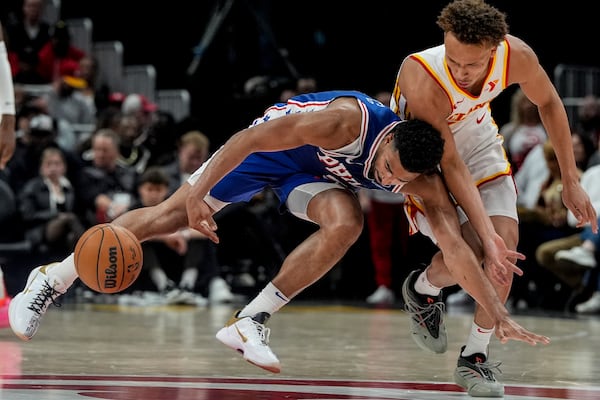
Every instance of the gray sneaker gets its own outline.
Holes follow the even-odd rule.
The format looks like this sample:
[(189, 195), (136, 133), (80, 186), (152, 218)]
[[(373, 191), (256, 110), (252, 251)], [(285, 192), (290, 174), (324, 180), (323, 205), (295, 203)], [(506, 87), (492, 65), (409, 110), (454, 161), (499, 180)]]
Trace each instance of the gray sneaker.
[(501, 373), (499, 368), (500, 362), (492, 363), (487, 362), (487, 358), (484, 354), (478, 353), (468, 356), (462, 356), (463, 346), (457, 362), (457, 367), (454, 374), (454, 379), (457, 384), (468, 391), (468, 394), (473, 397), (504, 397), (504, 385), (496, 380), (495, 376), (492, 370), (494, 369)]
[(402, 288), (402, 293), (405, 304), (405, 310), (411, 315), (411, 336), (418, 346), (424, 350), (436, 353), (444, 353), (447, 349), (447, 336), (444, 321), (445, 305), (442, 300), (442, 293), (435, 297), (418, 294), (414, 289), (414, 283), (422, 270), (415, 270), (410, 273), (404, 282)]

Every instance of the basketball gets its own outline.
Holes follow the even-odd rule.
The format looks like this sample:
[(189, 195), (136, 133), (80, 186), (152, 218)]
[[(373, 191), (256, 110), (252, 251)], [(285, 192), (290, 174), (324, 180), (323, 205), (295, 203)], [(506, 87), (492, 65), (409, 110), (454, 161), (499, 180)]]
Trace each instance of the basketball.
[(82, 235), (75, 246), (74, 257), (75, 267), (82, 282), (91, 289), (101, 293), (116, 293), (124, 290), (136, 280), (141, 271), (143, 260), (143, 254), (140, 242), (130, 231), (122, 227), (106, 223), (93, 226)]

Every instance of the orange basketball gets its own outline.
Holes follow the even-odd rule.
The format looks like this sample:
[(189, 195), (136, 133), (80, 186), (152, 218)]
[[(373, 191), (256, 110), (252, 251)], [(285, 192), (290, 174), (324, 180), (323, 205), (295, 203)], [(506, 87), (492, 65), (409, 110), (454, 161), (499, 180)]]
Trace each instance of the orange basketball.
[(120, 226), (109, 224), (99, 224), (88, 229), (77, 242), (74, 253), (75, 267), (81, 281), (91, 289), (103, 293), (116, 293), (122, 291), (131, 285), (137, 278), (141, 271), (143, 260), (143, 254), (139, 240), (128, 230)]

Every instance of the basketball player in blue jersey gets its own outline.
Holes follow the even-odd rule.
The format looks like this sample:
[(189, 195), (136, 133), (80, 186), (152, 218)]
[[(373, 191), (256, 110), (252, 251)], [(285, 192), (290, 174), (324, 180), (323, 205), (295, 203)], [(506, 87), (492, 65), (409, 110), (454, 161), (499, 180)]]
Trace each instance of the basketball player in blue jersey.
[[(518, 241), (517, 196), (509, 162), (502, 146), (502, 138), (491, 115), (490, 102), (511, 84), (518, 84), (529, 99), (537, 105), (544, 125), (554, 146), (560, 167), (564, 188), (562, 195), (565, 204), (579, 220), (579, 227), (589, 223), (597, 232), (597, 217), (588, 196), (580, 185), (571, 142), (570, 126), (561, 100), (533, 50), (520, 39), (509, 34), (504, 14), (481, 0), (456, 0), (446, 6), (437, 19), (437, 24), (444, 32), (444, 44), (408, 56), (401, 65), (396, 79), (391, 107), (403, 119), (417, 118), (428, 122), (441, 132), (446, 144), (440, 166), (450, 192), (461, 207), (459, 215), (464, 237), (484, 264), (486, 274), (490, 277), (501, 300), (506, 302), (511, 288), (513, 271), (503, 265), (507, 250), (515, 251)], [(412, 336), (420, 347), (436, 353), (444, 353), (448, 347), (443, 317), (444, 306), (440, 290), (456, 283), (441, 254), (436, 254), (425, 271), (413, 271), (403, 285), (403, 295), (409, 312), (413, 313)], [(487, 361), (489, 343), (496, 325), (482, 307), (477, 307), (469, 337), (458, 358), (455, 381), (473, 396), (502, 397), (505, 388), (495, 377)], [(413, 227), (429, 235), (428, 221), (420, 211), (418, 202), (414, 202), (408, 211)]]
[(14, 153), (16, 144), (16, 137), (15, 130), (16, 126), (15, 117), (15, 98), (11, 68), (8, 59), (8, 52), (3, 37), (3, 29), (0, 23), (0, 170), (4, 168)]
[[(320, 228), (287, 256), (278, 273), (254, 299), (235, 315), (217, 334), (218, 340), (243, 354), (244, 359), (271, 372), (280, 372), (280, 362), (268, 345), (269, 331), (264, 325), (268, 318), (304, 289), (326, 274), (342, 257), (363, 231), (363, 214), (355, 192), (361, 187), (411, 194), (420, 198), (446, 263), (461, 286), (483, 305), (498, 326), (497, 335), (502, 341), (519, 340), (532, 344), (549, 342), (549, 338), (529, 332), (512, 320), (479, 266), (475, 255), (461, 236), (456, 210), (437, 172), (444, 145), (440, 134), (428, 124), (418, 120), (402, 121), (385, 105), (359, 92), (341, 91), (301, 95), (271, 107), (249, 127), (235, 134), (170, 197), (157, 206), (132, 210), (117, 218), (113, 223), (127, 228), (141, 240), (189, 226), (203, 233), (215, 243), (219, 242), (213, 215), (231, 203), (248, 201), (267, 186), (272, 188), (285, 208), (298, 217), (316, 223)], [(31, 272), (24, 290), (12, 300), (9, 315), (12, 329), (21, 339), (28, 340), (36, 333), (41, 318), (50, 304), (70, 287), (77, 277), (72, 254), (61, 262), (36, 268)]]

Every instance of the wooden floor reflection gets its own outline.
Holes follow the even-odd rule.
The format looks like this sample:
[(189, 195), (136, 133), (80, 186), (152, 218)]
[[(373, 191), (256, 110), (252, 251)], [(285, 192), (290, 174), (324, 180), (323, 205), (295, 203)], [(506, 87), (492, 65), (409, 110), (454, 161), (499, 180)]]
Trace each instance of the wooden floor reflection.
[[(20, 342), (9, 329), (0, 329), (0, 400), (37, 399), (175, 400), (258, 399), (407, 399), (416, 400), (470, 398), (462, 389), (453, 384), (452, 377), (459, 349), (470, 327), (471, 317), (469, 313), (450, 313), (447, 317), (450, 351), (441, 355), (424, 353), (417, 348), (408, 334), (408, 317), (402, 310), (380, 310), (354, 306), (319, 305), (299, 303), (289, 305), (270, 320), (271, 346), (282, 362), (282, 373), (270, 374), (242, 360), (240, 356), (217, 341), (213, 335), (231, 315), (234, 306), (196, 308), (179, 306), (161, 307), (129, 307), (69, 304), (48, 312), (36, 337), (30, 342)], [(600, 346), (600, 320), (596, 318), (561, 318), (542, 316), (516, 316), (517, 320), (528, 328), (551, 337), (552, 344), (534, 346), (513, 342), (503, 345), (496, 341), (491, 344), (491, 357), (501, 361), (501, 379), (506, 385), (506, 399), (600, 399), (600, 358), (597, 353)]]

